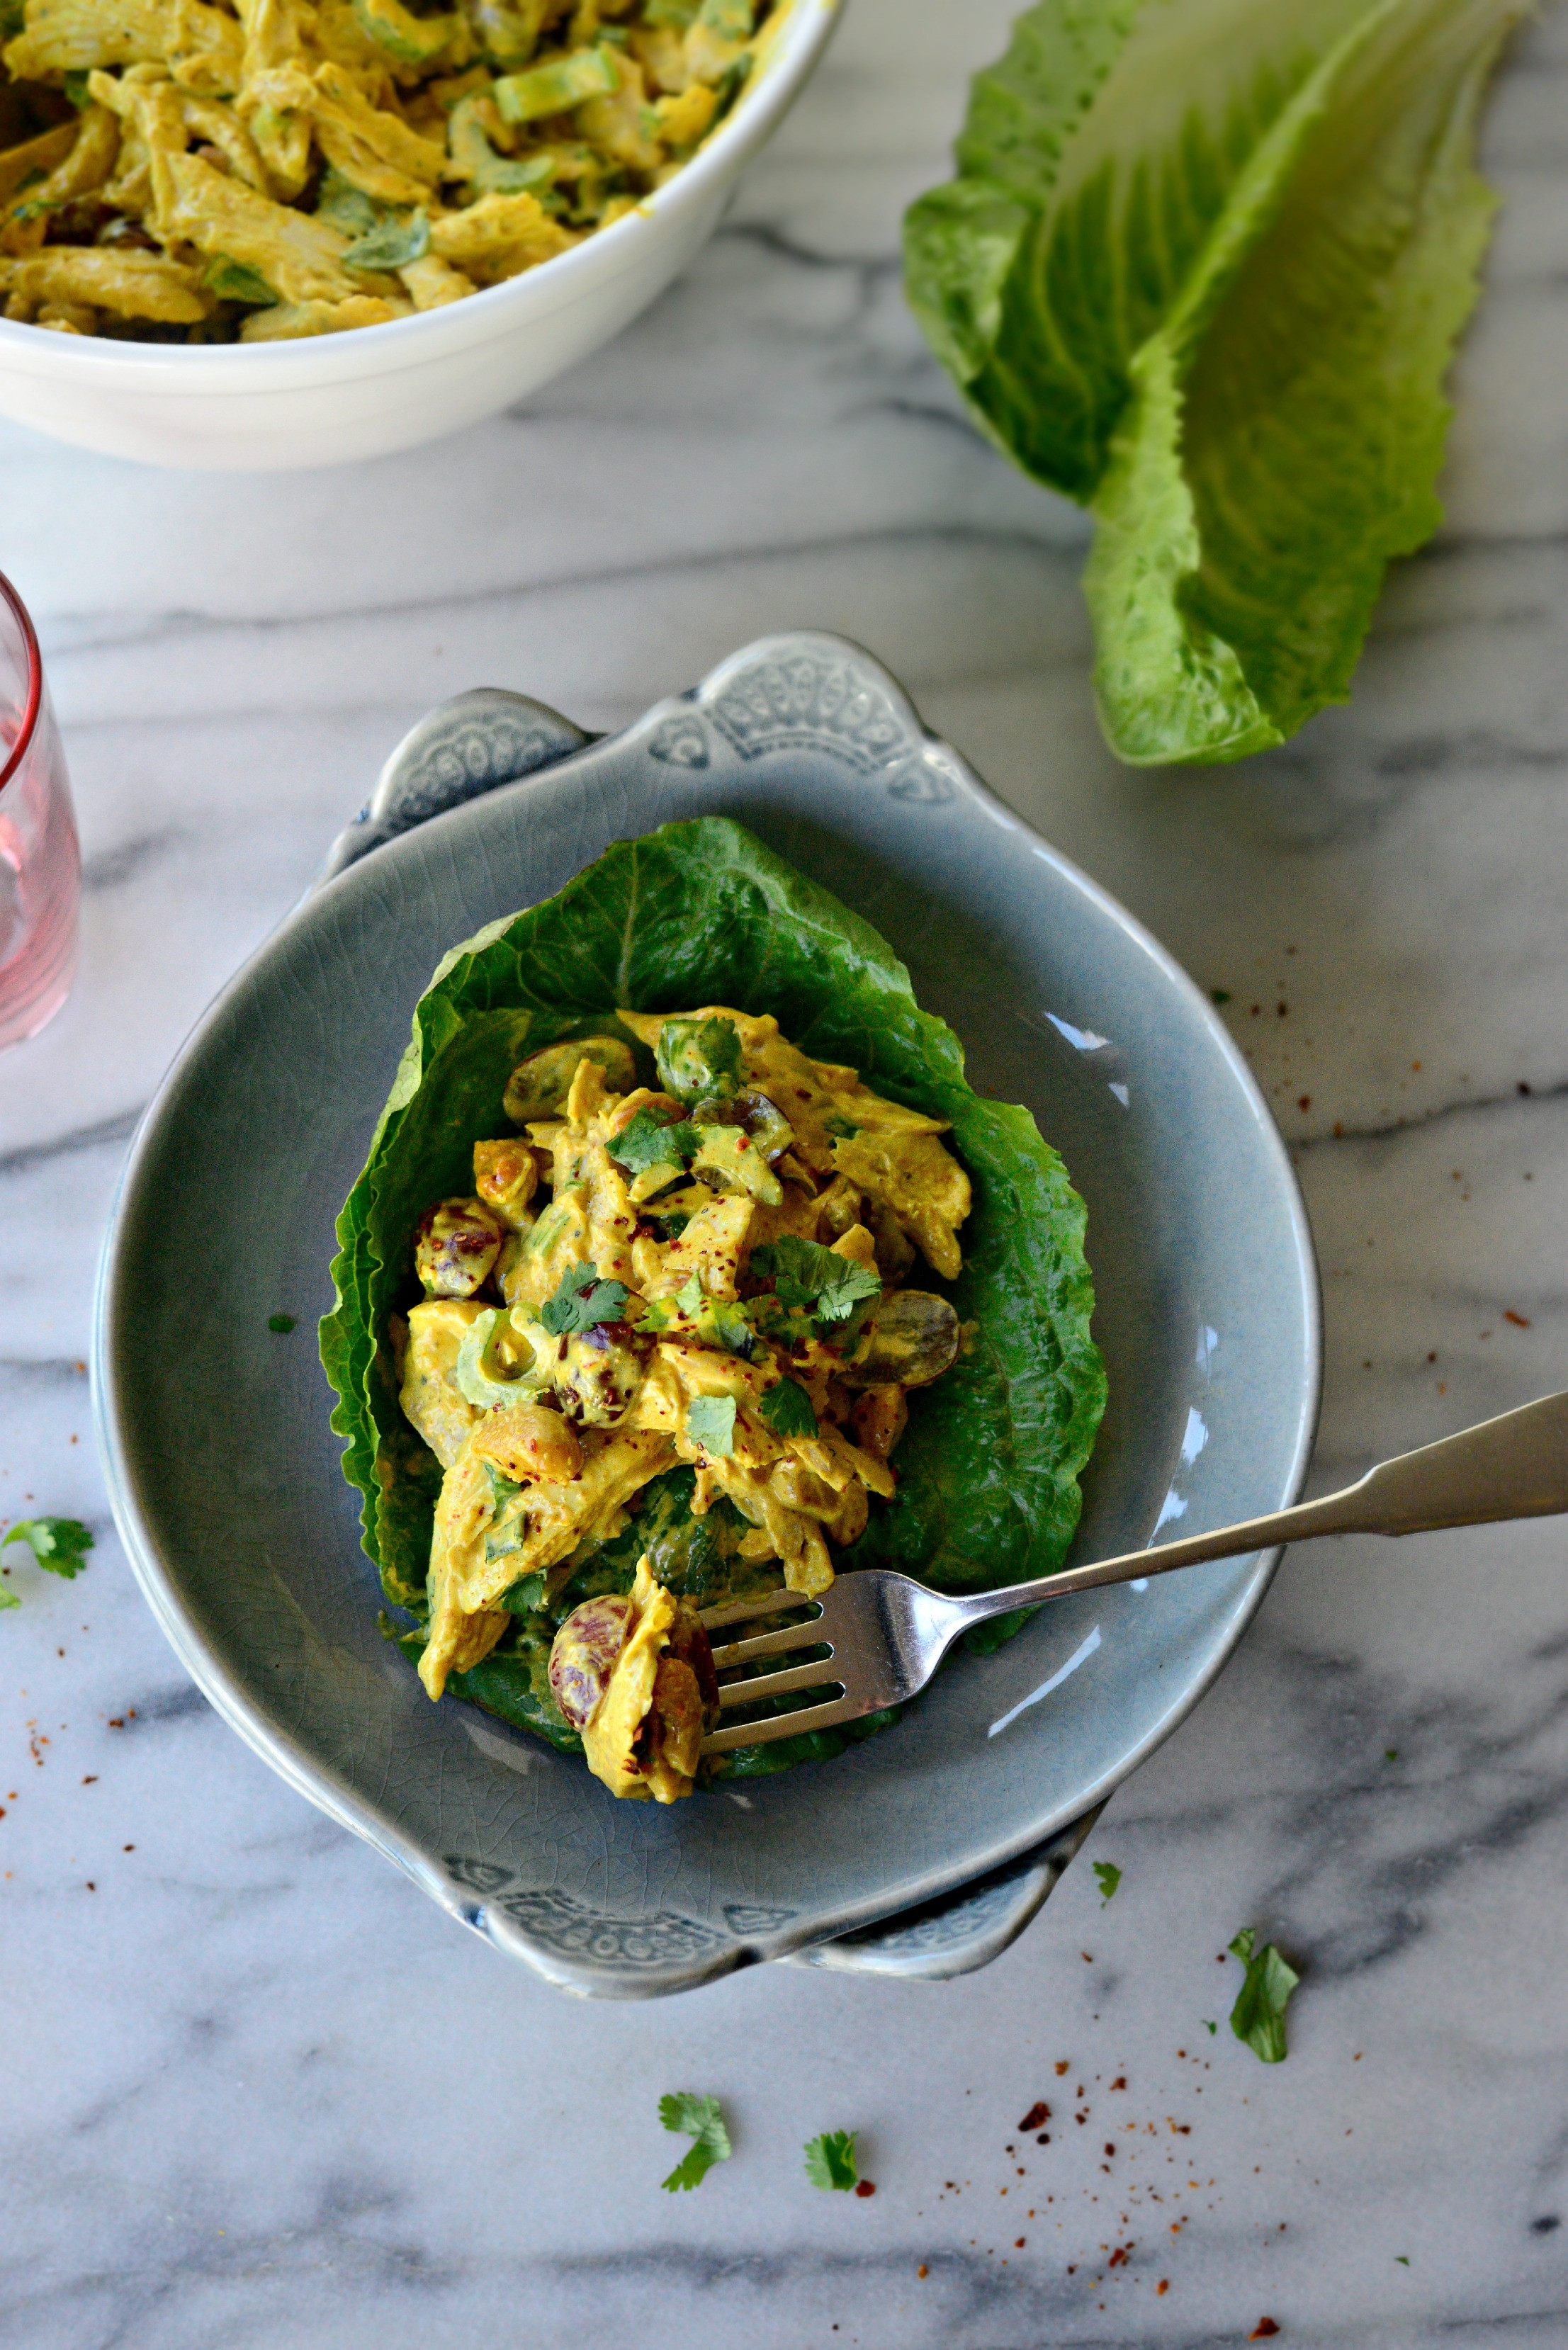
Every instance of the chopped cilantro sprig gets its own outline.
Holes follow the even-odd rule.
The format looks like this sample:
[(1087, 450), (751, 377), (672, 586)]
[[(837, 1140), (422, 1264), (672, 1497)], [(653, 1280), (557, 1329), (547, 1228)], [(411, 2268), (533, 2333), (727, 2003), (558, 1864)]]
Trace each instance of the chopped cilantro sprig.
[(599, 1279), (596, 1266), (590, 1263), (568, 1268), (554, 1295), (540, 1309), (540, 1322), (552, 1336), (582, 1334), (595, 1326), (621, 1320), (630, 1294), (621, 1282)]
[(666, 2130), (691, 2137), (694, 2144), (661, 2184), (668, 2192), (695, 2189), (716, 2162), (730, 2158), (732, 2148), (718, 2098), (684, 2092), (667, 2094), (659, 2099), (659, 2117)]
[(607, 1145), (609, 1156), (634, 1175), (654, 1167), (668, 1165), (679, 1167), (689, 1165), (701, 1146), (702, 1135), (695, 1124), (683, 1120), (662, 1124), (646, 1107), (639, 1107), (624, 1130)]
[(777, 1436), (813, 1437), (818, 1433), (818, 1422), (808, 1395), (797, 1382), (785, 1378), (765, 1390), (756, 1406), (760, 1416)]
[(787, 1234), (753, 1249), (749, 1261), (752, 1272), (762, 1279), (773, 1281), (774, 1293), (783, 1307), (806, 1310), (819, 1326), (833, 1326), (848, 1321), (857, 1305), (881, 1295), (881, 1282), (877, 1268), (840, 1255), (822, 1244)]
[(95, 1545), (91, 1531), (79, 1521), (46, 1516), (17, 1523), (0, 1534), (0, 1549), (20, 1540), (30, 1545), (38, 1565), (65, 1578), (73, 1580), (85, 1564), (85, 1553)]
[(728, 1396), (700, 1396), (692, 1399), (687, 1405), (685, 1416), (685, 1432), (711, 1459), (732, 1458), (737, 1410), (735, 1398)]
[(1257, 1950), (1255, 1930), (1249, 1926), (1239, 1932), (1228, 1947), (1245, 1965), (1246, 1974), (1230, 2019), (1232, 2030), (1265, 2064), (1283, 2061), (1287, 2054), (1284, 2022), (1285, 2010), (1301, 1978), (1271, 1942)]
[(846, 2131), (824, 2133), (809, 2141), (804, 2149), (806, 2178), (818, 2189), (847, 2191), (854, 2189), (859, 2181), (856, 2153), (857, 2133)]

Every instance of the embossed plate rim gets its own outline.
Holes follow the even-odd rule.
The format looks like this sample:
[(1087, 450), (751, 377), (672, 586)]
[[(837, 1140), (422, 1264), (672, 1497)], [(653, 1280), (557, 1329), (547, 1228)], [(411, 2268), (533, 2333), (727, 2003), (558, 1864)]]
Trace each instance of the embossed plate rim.
[[(461, 1863), (405, 1834), (356, 1786), (271, 1715), (212, 1644), (141, 1515), (133, 1465), (123, 1441), (113, 1375), (116, 1242), (157, 1130), (205, 1035), (280, 941), (277, 933), (232, 979), (188, 1041), (149, 1108), (121, 1174), (100, 1266), (94, 1350), (95, 1412), (117, 1520), (133, 1565), (166, 1637), (219, 1711), (293, 1786), (384, 1853), (452, 1914), (564, 1989), (631, 1997), (690, 1986), (759, 1959), (786, 1957), (886, 1920), (896, 1938), (896, 1916), (1023, 1860), (1107, 1794), (1177, 1726), (1223, 1668), (1267, 1587), (1278, 1554), (1254, 1561), (1227, 1599), (1228, 1636), (1139, 1742), (1065, 1804), (1000, 1846), (970, 1849), (961, 1863), (932, 1868), (895, 1894), (839, 1902), (829, 1917), (814, 1912), (797, 1930), (781, 1910), (724, 1921), (736, 1939), (678, 1912), (638, 1922), (635, 1939), (657, 1943), (661, 1925), (691, 1946), (663, 1965), (651, 1946), (628, 1977), (566, 1945), (592, 1941), (594, 1924), (629, 1931), (626, 1921), (576, 1902), (584, 1928), (570, 1920), (548, 1942), (501, 1906), (499, 1891), (460, 1881)], [(673, 747), (695, 714), (716, 724), (722, 698), (773, 666), (822, 658), (857, 676), (897, 723), (860, 740), (855, 765), (887, 781), (904, 765), (922, 771), (897, 798), (959, 798), (1053, 867), (1072, 892), (1148, 961), (1217, 1054), (1262, 1139), (1293, 1238), (1293, 1273), (1301, 1284), (1303, 1354), (1288, 1499), (1299, 1490), (1310, 1452), (1320, 1378), (1321, 1333), (1310, 1231), (1283, 1145), (1231, 1035), (1191, 981), (1124, 908), (992, 795), (958, 753), (928, 730), (896, 679), (857, 646), (821, 632), (763, 639), (722, 661), (701, 683), (658, 703), (620, 734), (580, 747), (530, 776), (497, 786), (496, 797), (566, 777), (570, 769), (639, 753), (655, 757), (654, 739), (667, 733)], [(450, 851), (476, 811), (471, 798), (427, 821)], [(544, 1888), (522, 1887), (509, 1871), (507, 1901), (536, 1906)], [(745, 733), (744, 707), (731, 712), (733, 727)], [(327, 889), (354, 887), (352, 868)], [(375, 855), (395, 856), (395, 840)]]

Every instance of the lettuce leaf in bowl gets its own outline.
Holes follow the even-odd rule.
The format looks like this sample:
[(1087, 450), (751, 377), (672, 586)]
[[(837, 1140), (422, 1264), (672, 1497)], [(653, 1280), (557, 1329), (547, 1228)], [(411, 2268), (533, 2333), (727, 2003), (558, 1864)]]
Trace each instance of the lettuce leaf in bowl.
[[(566, 1037), (615, 1033), (617, 1006), (653, 1012), (712, 1002), (775, 1015), (785, 1034), (814, 1057), (853, 1065), (881, 1095), (952, 1121), (950, 1140), (974, 1184), (961, 1274), (946, 1289), (972, 1339), (948, 1375), (916, 1397), (896, 1459), (899, 1490), (840, 1565), (875, 1556), (947, 1588), (988, 1587), (1047, 1573), (1063, 1562), (1080, 1513), (1079, 1482), (1106, 1404), (1106, 1375), (1089, 1330), (1094, 1295), (1083, 1247), (1085, 1211), (1027, 1109), (983, 1100), (966, 1085), (959, 1039), (915, 1003), (906, 970), (874, 930), (728, 819), (681, 822), (609, 849), (550, 900), (493, 924), (447, 955), (414, 1011), (413, 1032), (364, 1167), (337, 1221), (337, 1305), (321, 1326), (322, 1357), (338, 1398), (332, 1426), (347, 1440), (344, 1472), (363, 1497), (364, 1544), (393, 1603), (421, 1614), (440, 1468), (400, 1411), (390, 1326), (416, 1296), (411, 1234), (429, 1201), (471, 1189), (472, 1144), (505, 1129), (500, 1104), (509, 1074), (522, 1056)], [(620, 1547), (584, 1565), (565, 1604), (589, 1595), (604, 1573), (628, 1582), (639, 1548), (654, 1548), (672, 1584), (702, 1602), (722, 1596), (731, 1565), (721, 1512), (696, 1524), (686, 1507), (689, 1471), (651, 1490)], [(453, 1689), (566, 1745), (576, 1743), (549, 1706), (538, 1648), (549, 1627), (543, 1616), (512, 1652), (452, 1680)], [(768, 1767), (844, 1745), (840, 1732), (761, 1750)]]
[(975, 81), (953, 181), (918, 200), (906, 220), (907, 286), (917, 317), (985, 432), (1031, 475), (1091, 508), (1098, 528), (1084, 582), (1096, 637), (1096, 693), (1111, 748), (1133, 764), (1231, 760), (1282, 743), (1348, 688), (1388, 562), (1420, 546), (1442, 518), (1435, 490), (1449, 411), (1441, 388), (1457, 337), (1472, 307), (1495, 199), (1472, 167), (1477, 116), (1490, 69), (1524, 0), (1042, 0), (1018, 18), (1007, 55)]

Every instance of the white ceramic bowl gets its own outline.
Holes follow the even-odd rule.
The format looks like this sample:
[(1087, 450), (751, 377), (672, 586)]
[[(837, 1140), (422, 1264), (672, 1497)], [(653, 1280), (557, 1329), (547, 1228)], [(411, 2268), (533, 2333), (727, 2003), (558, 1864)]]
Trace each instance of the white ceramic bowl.
[(732, 112), (696, 158), (635, 211), (567, 253), (516, 278), (436, 310), (374, 328), (274, 345), (192, 348), (78, 338), (0, 319), (0, 414), (79, 446), (160, 464), (217, 470), (300, 469), (357, 460), (419, 444), (472, 423), (531, 391), (607, 342), (662, 292), (712, 232), (738, 172), (774, 129), (805, 82), (836, 24), (842, 0), (794, 0), (776, 42)]

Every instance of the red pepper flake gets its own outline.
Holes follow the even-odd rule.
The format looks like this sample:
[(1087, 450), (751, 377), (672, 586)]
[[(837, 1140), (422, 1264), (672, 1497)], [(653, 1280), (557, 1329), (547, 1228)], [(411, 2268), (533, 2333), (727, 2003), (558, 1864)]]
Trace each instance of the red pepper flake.
[(1118, 2075), (1110, 2085), (1112, 2091), (1126, 2091), (1127, 2085), (1126, 2075)]
[(118, 1729), (124, 1726), (124, 1719), (119, 1717), (109, 1718), (107, 1726)]
[(1275, 2337), (1280, 2334), (1281, 2328), (1272, 2317), (1262, 2316), (1248, 2338), (1250, 2342)]
[(1528, 1328), (1532, 1326), (1529, 1318), (1521, 1315), (1511, 1309), (1504, 1309), (1503, 1319), (1515, 1326), (1521, 1328)]
[(1029, 2132), (1036, 2130), (1051, 2118), (1051, 2106), (1043, 2101), (1036, 2101), (1017, 2126), (1020, 2132)]
[(86, 1889), (92, 1891), (96, 1891), (96, 1884), (90, 1880), (86, 1883)]
[(874, 2182), (867, 2179), (861, 2179), (857, 2183), (854, 2192), (860, 2198), (869, 2198), (877, 2192)]
[(1343, 1138), (1345, 1130), (1343, 1122), (1335, 1120), (1333, 1127), (1333, 1134), (1335, 1139)]
[(1127, 2258), (1127, 2251), (1122, 2248), (1118, 2248), (1111, 2253), (1107, 2262), (1107, 2269), (1113, 2269), (1119, 2265), (1125, 2264)]
[(923, 2262), (918, 2265), (916, 2272), (919, 2279), (926, 2279), (929, 2274), (929, 2265)]
[(1022, 2249), (1025, 2248), (1026, 2240), (1022, 2237), (1014, 2241), (1014, 2249)]
[(1169, 2290), (1168, 2280), (1162, 2279), (1158, 2282), (1156, 2288), (1157, 2296), (1162, 2296)]
[(1312, 1097), (1304, 1095), (1298, 1099), (1298, 1107), (1301, 1111), (1305, 1112), (1310, 1110)]
[(1064, 2076), (1069, 2068), (1068, 2061), (1059, 2061), (1054, 2064), (1054, 2072), (1057, 2077)]
[(1115, 2145), (1111, 2142), (1106, 2142), (1104, 2151), (1107, 2158), (1114, 2157), (1116, 2151)]

